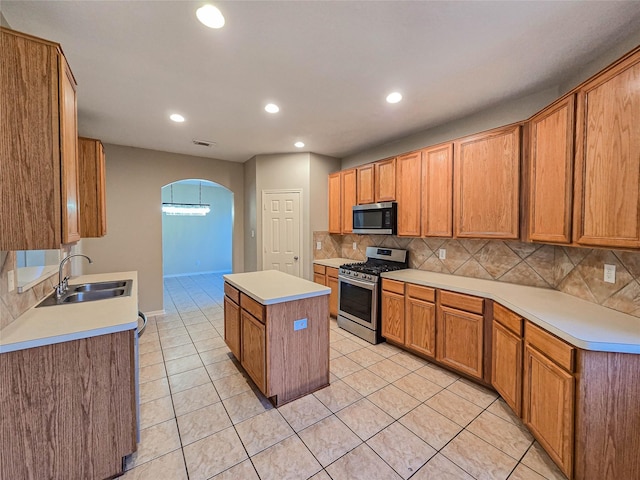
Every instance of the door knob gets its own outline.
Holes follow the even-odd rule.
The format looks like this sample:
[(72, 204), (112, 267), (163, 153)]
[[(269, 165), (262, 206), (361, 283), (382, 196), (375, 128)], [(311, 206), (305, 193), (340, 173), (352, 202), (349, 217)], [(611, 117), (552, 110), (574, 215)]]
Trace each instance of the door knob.
[(300, 258), (298, 256), (294, 256), (294, 260), (296, 260), (296, 261)]

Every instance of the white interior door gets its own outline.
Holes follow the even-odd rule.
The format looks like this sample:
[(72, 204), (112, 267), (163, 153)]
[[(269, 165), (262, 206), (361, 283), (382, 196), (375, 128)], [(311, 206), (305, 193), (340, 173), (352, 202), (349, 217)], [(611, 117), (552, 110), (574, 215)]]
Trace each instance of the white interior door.
[(263, 270), (274, 269), (297, 276), (301, 275), (300, 266), (302, 261), (301, 254), (301, 191), (285, 190), (281, 191), (263, 191)]

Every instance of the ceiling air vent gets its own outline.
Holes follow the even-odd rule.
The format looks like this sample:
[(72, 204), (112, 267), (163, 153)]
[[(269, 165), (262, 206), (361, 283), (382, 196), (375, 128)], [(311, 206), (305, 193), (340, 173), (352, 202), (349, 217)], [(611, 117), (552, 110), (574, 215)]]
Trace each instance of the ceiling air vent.
[(203, 140), (193, 139), (192, 142), (194, 145), (201, 146), (210, 147), (218, 145), (213, 141)]

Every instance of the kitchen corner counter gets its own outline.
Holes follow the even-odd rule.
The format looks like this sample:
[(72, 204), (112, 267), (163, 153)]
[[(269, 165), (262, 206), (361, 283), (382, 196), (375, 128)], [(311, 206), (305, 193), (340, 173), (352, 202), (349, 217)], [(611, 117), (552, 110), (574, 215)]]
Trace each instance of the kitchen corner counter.
[(346, 258), (341, 258), (337, 258), (323, 259), (317, 259), (312, 262), (315, 264), (322, 265), (328, 267), (338, 268), (344, 264), (361, 262), (358, 260)]
[(129, 279), (134, 280), (130, 296), (114, 298), (84, 303), (51, 306), (38, 308), (34, 306), (9, 325), (0, 331), (0, 353), (4, 353), (118, 332), (138, 328), (138, 280), (136, 271), (85, 275), (70, 279), (70, 288), (77, 284)]
[(298, 277), (275, 270), (264, 270), (264, 271), (230, 274), (223, 275), (224, 280), (228, 283), (263, 305), (270, 305), (330, 294), (330, 288), (315, 283)]
[(640, 319), (554, 290), (512, 284), (501, 282), (444, 274), (412, 269), (408, 269), (389, 273), (383, 273), (382, 277), (399, 281), (418, 284), (491, 299), (497, 302), (577, 347), (587, 350), (596, 351), (640, 354)]

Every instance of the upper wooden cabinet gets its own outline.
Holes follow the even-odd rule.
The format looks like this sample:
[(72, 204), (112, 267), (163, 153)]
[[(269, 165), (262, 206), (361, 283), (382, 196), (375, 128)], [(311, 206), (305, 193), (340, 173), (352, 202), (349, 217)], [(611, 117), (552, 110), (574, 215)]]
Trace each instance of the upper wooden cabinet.
[(352, 232), (353, 228), (353, 223), (352, 208), (356, 203), (356, 169), (351, 169), (330, 174), (328, 179), (329, 215), (329, 233), (343, 234)]
[(375, 202), (375, 188), (374, 184), (375, 174), (373, 163), (357, 167), (357, 204), (367, 204)]
[(573, 189), (575, 94), (562, 99), (536, 115), (529, 121), (530, 135), (529, 195), (529, 240), (554, 243), (571, 243), (571, 229)]
[(379, 161), (374, 164), (375, 168), (374, 183), (375, 187), (375, 202), (387, 202), (396, 200), (396, 157), (380, 161)]
[(454, 151), (454, 232), (456, 237), (515, 239), (519, 238), (519, 189), (520, 167), (520, 125), (512, 125), (461, 139), (455, 142)]
[(452, 225), (453, 207), (453, 143), (448, 143), (423, 150), (422, 177), (422, 227), (421, 232), (422, 236), (428, 236), (451, 237), (453, 233)]
[(421, 232), (421, 181), (422, 159), (422, 152), (418, 151), (401, 156), (397, 158), (396, 171), (397, 199), (397, 235), (419, 237)]
[(640, 49), (636, 51), (580, 87), (577, 94), (576, 151), (576, 166), (574, 210), (574, 240), (580, 245), (632, 248), (640, 248), (640, 136), (638, 124), (640, 119)]
[(0, 109), (3, 113), (0, 128), (0, 182), (3, 190), (0, 205), (0, 250), (58, 249), (60, 244), (76, 242), (80, 239), (80, 226), (78, 201), (76, 84), (70, 69), (58, 44), (7, 29), (1, 28), (2, 68), (0, 72)]
[(104, 148), (100, 140), (79, 137), (78, 139), (80, 191), (81, 234), (83, 238), (92, 237), (103, 237), (106, 233), (106, 197)]

